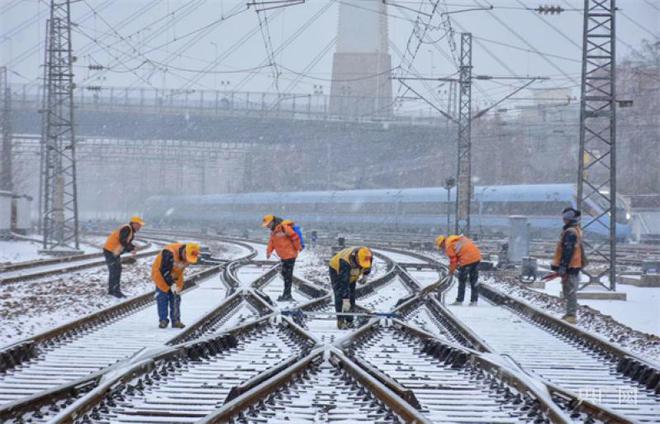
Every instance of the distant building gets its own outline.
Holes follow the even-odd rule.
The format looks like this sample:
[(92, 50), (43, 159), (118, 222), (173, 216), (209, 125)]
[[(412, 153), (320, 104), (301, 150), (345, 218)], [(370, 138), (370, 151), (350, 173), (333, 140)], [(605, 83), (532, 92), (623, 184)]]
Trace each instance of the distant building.
[(380, 0), (368, 0), (357, 2), (341, 2), (339, 8), (339, 17), (336, 50), (334, 54), (329, 110), (333, 114), (356, 118), (365, 117), (386, 117), (392, 115), (392, 106), (391, 57), (388, 50), (388, 38), (387, 5)]

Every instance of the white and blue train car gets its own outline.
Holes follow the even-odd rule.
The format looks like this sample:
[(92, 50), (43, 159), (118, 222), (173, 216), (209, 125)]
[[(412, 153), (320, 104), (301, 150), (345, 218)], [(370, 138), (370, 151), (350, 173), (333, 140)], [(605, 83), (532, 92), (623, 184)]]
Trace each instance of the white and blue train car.
[[(145, 216), (153, 223), (172, 224), (185, 222), (214, 227), (232, 226), (247, 227), (257, 226), (264, 214), (273, 214), (293, 219), (306, 228), (330, 228), (344, 230), (355, 229), (362, 232), (373, 230), (396, 231), (400, 230), (446, 232), (447, 212), (451, 213), (453, 222), (455, 203), (455, 189), (448, 194), (445, 188), (430, 187), (422, 188), (327, 191), (254, 193), (180, 196), (155, 196), (146, 200)], [(574, 185), (567, 184), (475, 186), (471, 208), (471, 224), (473, 233), (507, 232), (509, 225), (509, 217), (513, 215), (527, 215), (533, 233), (550, 233), (555, 235), (562, 225), (559, 216), (562, 209), (576, 204), (576, 190)], [(602, 216), (603, 206), (589, 200), (583, 206), (584, 211), (583, 225), (588, 233), (606, 237), (608, 229), (597, 222), (587, 225), (594, 217), (601, 216), (600, 220), (606, 222), (610, 217), (606, 214)], [(617, 201), (617, 238), (624, 239), (630, 235), (630, 210), (622, 198)]]

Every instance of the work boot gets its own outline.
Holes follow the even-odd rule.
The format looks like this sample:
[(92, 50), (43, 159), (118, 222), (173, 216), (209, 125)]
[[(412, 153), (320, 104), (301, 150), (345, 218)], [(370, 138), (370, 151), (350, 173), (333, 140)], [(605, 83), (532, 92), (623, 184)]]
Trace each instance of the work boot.
[(178, 328), (180, 329), (186, 327), (184, 326), (186, 325), (179, 321), (172, 323), (172, 328)]
[(115, 291), (109, 292), (110, 295), (115, 297), (118, 298), (124, 298), (127, 296), (120, 291), (121, 290), (117, 290)]
[(567, 314), (563, 316), (562, 319), (563, 320), (571, 324), (576, 324), (576, 317), (575, 315), (571, 315)]
[(165, 327), (166, 329), (168, 325), (168, 321), (166, 320), (162, 320), (160, 321), (159, 322), (159, 328), (164, 329)]
[(277, 301), (283, 302), (286, 301), (293, 301), (292, 295), (290, 294), (282, 294), (284, 295), (280, 295), (277, 299)]
[(346, 324), (347, 323), (343, 320), (338, 320), (337, 323), (337, 327), (340, 331), (341, 330), (347, 329)]
[(469, 306), (477, 306), (477, 301), (471, 301), (469, 304)]
[(449, 305), (457, 306), (462, 305), (463, 302), (461, 301), (455, 300), (457, 301), (455, 301)]

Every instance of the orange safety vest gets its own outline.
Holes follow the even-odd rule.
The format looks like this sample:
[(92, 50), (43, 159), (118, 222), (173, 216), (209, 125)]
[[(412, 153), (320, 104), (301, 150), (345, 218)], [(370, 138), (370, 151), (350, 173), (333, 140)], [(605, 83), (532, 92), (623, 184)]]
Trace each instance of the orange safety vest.
[(481, 252), (471, 239), (464, 236), (449, 236), (445, 243), (445, 252), (450, 260), (450, 269), (453, 273), (457, 266), (463, 266), (472, 264), (481, 261)]
[(130, 233), (127, 241), (131, 243), (134, 237), (134, 232), (130, 224), (125, 224), (120, 227), (112, 232), (108, 237), (105, 243), (104, 248), (106, 250), (112, 252), (115, 256), (119, 256), (123, 251), (123, 247), (120, 241), (120, 233), (123, 228), (128, 227)]
[(565, 233), (569, 231), (573, 231), (576, 233), (577, 237), (576, 245), (572, 256), (569, 262), (568, 268), (577, 269), (581, 269), (583, 266), (583, 256), (582, 239), (583, 237), (581, 228), (571, 226), (562, 231), (560, 238), (557, 244), (552, 264), (555, 267), (559, 267), (563, 253), (563, 241)]
[(162, 262), (162, 252), (166, 250), (172, 253), (174, 260), (174, 265), (171, 274), (179, 290), (183, 290), (184, 281), (183, 276), (185, 268), (190, 264), (181, 257), (179, 252), (184, 243), (173, 243), (166, 246), (158, 255), (152, 265), (152, 279), (160, 290), (164, 292), (169, 292), (170, 288), (166, 281), (162, 275), (160, 270)]
[[(284, 260), (296, 258), (302, 249), (299, 237), (290, 224), (288, 225), (282, 222), (273, 229), (271, 233), (267, 249), (267, 254), (269, 257), (273, 250), (275, 250), (280, 259)], [(289, 220), (288, 222), (292, 224)]]
[(355, 251), (360, 247), (350, 247), (344, 249), (340, 251), (332, 257), (329, 263), (330, 268), (334, 269), (338, 274), (340, 271), (342, 261), (348, 263), (351, 268), (350, 273), (349, 283), (354, 284), (361, 278), (365, 270), (359, 266), (355, 265), (351, 259)]

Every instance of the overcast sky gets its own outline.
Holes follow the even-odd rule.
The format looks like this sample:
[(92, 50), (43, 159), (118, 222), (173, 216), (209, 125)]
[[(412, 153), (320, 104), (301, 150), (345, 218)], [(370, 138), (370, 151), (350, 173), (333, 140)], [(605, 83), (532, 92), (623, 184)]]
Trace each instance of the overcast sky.
[[(275, 91), (275, 69), (267, 64), (271, 55), (277, 65), (279, 91), (310, 93), (321, 86), (324, 93), (329, 91), (339, 3), (346, 3), (356, 8), (373, 6), (375, 0), (307, 0), (304, 4), (258, 14), (252, 9), (246, 10), (245, 1), (227, 0), (82, 0), (72, 5), (72, 18), (76, 26), (72, 42), (78, 58), (75, 74), (78, 85), (123, 86), (187, 89), (215, 88), (242, 91)], [(582, 27), (581, 0), (446, 0), (438, 10), (457, 12), (450, 14), (456, 42), (460, 42), (459, 32), (468, 31), (474, 35), (474, 73), (499, 76), (520, 75), (548, 76), (552, 79), (534, 86), (575, 88), (579, 82)], [(412, 34), (416, 18), (421, 19), (416, 34), (420, 35), (428, 17), (415, 11), (431, 12), (431, 0), (390, 0), (397, 5), (388, 7), (390, 50), (393, 66), (402, 66), (408, 76), (448, 76), (456, 73), (446, 32), (437, 14), (424, 34), (425, 42), (419, 45), (418, 37)], [(36, 82), (42, 72), (44, 30), (47, 14), (47, 0), (0, 0), (1, 64), (9, 67), (11, 83)], [(660, 32), (660, 0), (618, 0), (618, 60), (633, 54), (644, 39), (657, 43)], [(480, 82), (474, 93), (480, 102), (495, 99), (511, 90), (516, 82)], [(557, 16), (541, 16), (529, 10), (542, 4), (558, 4), (568, 10)], [(444, 97), (444, 88), (434, 84), (417, 83), (420, 90)], [(90, 63), (111, 67), (109, 72), (89, 71)], [(493, 10), (464, 10), (493, 5)], [(402, 93), (396, 83), (393, 92)], [(415, 50), (411, 68), (407, 67)]]

